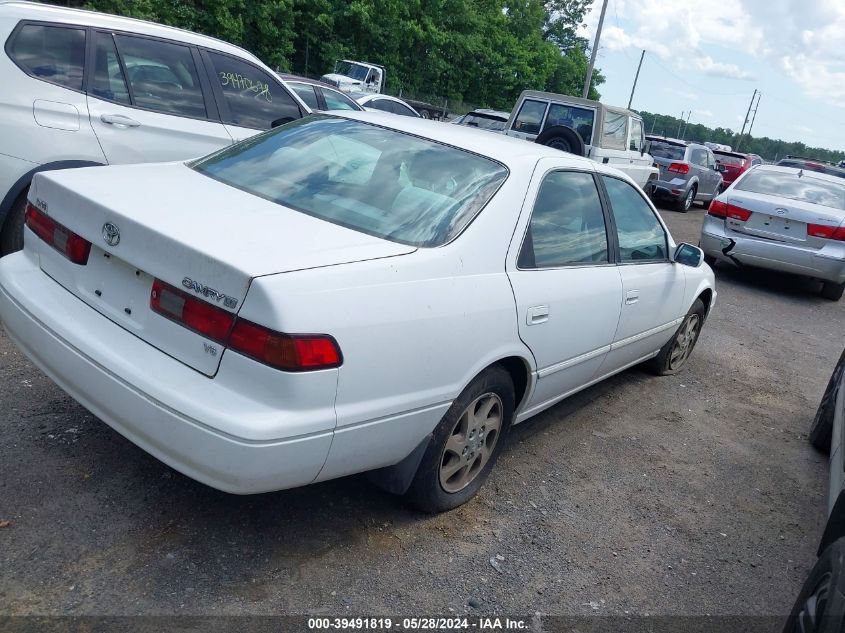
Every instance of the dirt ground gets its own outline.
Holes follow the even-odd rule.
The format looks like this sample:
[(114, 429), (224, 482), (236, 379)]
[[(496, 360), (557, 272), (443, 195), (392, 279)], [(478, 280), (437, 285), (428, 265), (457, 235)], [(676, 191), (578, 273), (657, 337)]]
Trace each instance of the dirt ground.
[[(111, 430), (58, 389), (0, 333), (0, 519), (11, 523), (0, 530), (0, 614), (241, 614), (530, 613), (588, 615), (635, 614), (786, 614), (812, 562), (825, 515), (826, 461), (809, 447), (805, 436), (830, 373), (845, 343), (845, 302), (823, 301), (810, 281), (759, 272), (739, 272), (717, 269), (718, 301), (687, 369), (677, 377), (657, 378), (639, 369), (629, 370), (516, 427), (494, 472), (476, 499), (456, 511), (433, 517), (414, 513), (358, 476), (284, 492), (242, 498), (215, 491), (172, 471)], [(663, 212), (676, 240), (697, 243), (703, 210), (696, 206), (689, 214)]]

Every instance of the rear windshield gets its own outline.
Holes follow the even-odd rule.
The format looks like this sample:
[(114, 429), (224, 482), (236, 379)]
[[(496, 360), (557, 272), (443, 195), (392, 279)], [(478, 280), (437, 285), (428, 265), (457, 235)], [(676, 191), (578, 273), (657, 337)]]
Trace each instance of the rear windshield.
[(729, 165), (743, 166), (747, 160), (743, 157), (729, 154), (723, 154), (718, 152), (714, 152), (715, 157), (717, 162), (724, 164)]
[(672, 160), (683, 160), (685, 154), (686, 146), (681, 146), (660, 141), (652, 140), (650, 146), (650, 153), (653, 157), (657, 157)]
[(800, 178), (797, 173), (790, 173), (757, 169), (753, 170), (734, 187), (738, 190), (777, 196), (792, 200), (810, 203), (833, 208), (840, 210), (845, 210), (845, 184), (830, 182), (804, 174)]
[(476, 127), (484, 129), (497, 131), (504, 130), (506, 121), (491, 115), (473, 113), (469, 113), (463, 117), (460, 124), (465, 126)]
[(194, 170), (237, 188), (326, 221), (382, 238), (416, 246), (432, 247), (442, 245), (457, 236), (472, 220), (507, 178), (507, 168), (491, 159), (404, 133), (365, 123), (321, 115), (312, 115), (247, 140), (193, 163)]

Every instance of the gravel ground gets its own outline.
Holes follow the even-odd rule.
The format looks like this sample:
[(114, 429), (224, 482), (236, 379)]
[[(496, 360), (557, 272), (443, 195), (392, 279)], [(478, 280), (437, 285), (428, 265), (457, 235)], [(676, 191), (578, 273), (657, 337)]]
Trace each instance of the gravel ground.
[[(57, 388), (0, 333), (0, 519), (11, 523), (0, 530), (0, 614), (164, 614), (385, 613), (714, 614), (786, 614), (812, 561), (824, 519), (826, 463), (806, 442), (806, 432), (830, 373), (845, 343), (845, 302), (825, 302), (812, 282), (758, 272), (737, 272), (717, 269), (718, 301), (687, 369), (676, 377), (656, 378), (639, 369), (629, 370), (516, 427), (494, 472), (476, 499), (456, 511), (435, 517), (414, 513), (358, 476), (289, 491), (242, 498), (217, 492), (176, 473), (110, 430)], [(697, 242), (703, 211), (697, 206), (689, 214), (663, 212), (677, 241)]]

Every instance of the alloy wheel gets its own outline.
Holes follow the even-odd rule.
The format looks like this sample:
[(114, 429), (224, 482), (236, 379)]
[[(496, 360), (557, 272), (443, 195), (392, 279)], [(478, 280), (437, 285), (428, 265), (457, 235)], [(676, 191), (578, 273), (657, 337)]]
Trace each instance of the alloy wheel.
[(699, 314), (693, 313), (688, 316), (680, 328), (675, 338), (674, 344), (671, 351), (669, 361), (669, 369), (676, 370), (680, 368), (686, 361), (691, 353), (700, 332), (701, 318)]
[(474, 481), (492, 456), (500, 435), (503, 421), (503, 402), (497, 394), (490, 392), (479, 396), (460, 415), (446, 443), (440, 462), (440, 470), (439, 477), (441, 486), (446, 492), (453, 493), (460, 491)]

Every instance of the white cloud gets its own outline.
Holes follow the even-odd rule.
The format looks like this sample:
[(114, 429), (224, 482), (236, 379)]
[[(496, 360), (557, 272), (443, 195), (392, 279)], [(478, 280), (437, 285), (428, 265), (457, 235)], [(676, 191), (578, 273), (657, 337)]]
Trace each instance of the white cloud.
[[(719, 4), (717, 11), (709, 0), (678, 0), (668, 3), (664, 0), (611, 0), (605, 19), (600, 47), (610, 50), (642, 49), (683, 71), (694, 69), (707, 75), (741, 80), (753, 78), (751, 74), (733, 62), (715, 60), (707, 50), (707, 45), (714, 44), (727, 47), (741, 46), (746, 52), (760, 52), (765, 39), (763, 30), (755, 24), (750, 14), (746, 12), (740, 0)], [(592, 40), (596, 28), (602, 2), (596, 1), (581, 33)]]
[(713, 118), (714, 114), (711, 110), (703, 109), (693, 109), (693, 115), (700, 118)]
[[(755, 79), (755, 75), (736, 61), (751, 56), (758, 63), (768, 63), (800, 86), (807, 96), (845, 107), (845, 57), (842, 52), (842, 44), (845, 40), (845, 0), (732, 0), (715, 4), (710, 0), (610, 0), (605, 20), (601, 46), (609, 50), (644, 49), (678, 71), (695, 71), (709, 76), (741, 80)], [(586, 21), (587, 25), (582, 34), (593, 39), (602, 3), (596, 0)], [(729, 57), (717, 54), (713, 47), (738, 53)]]

